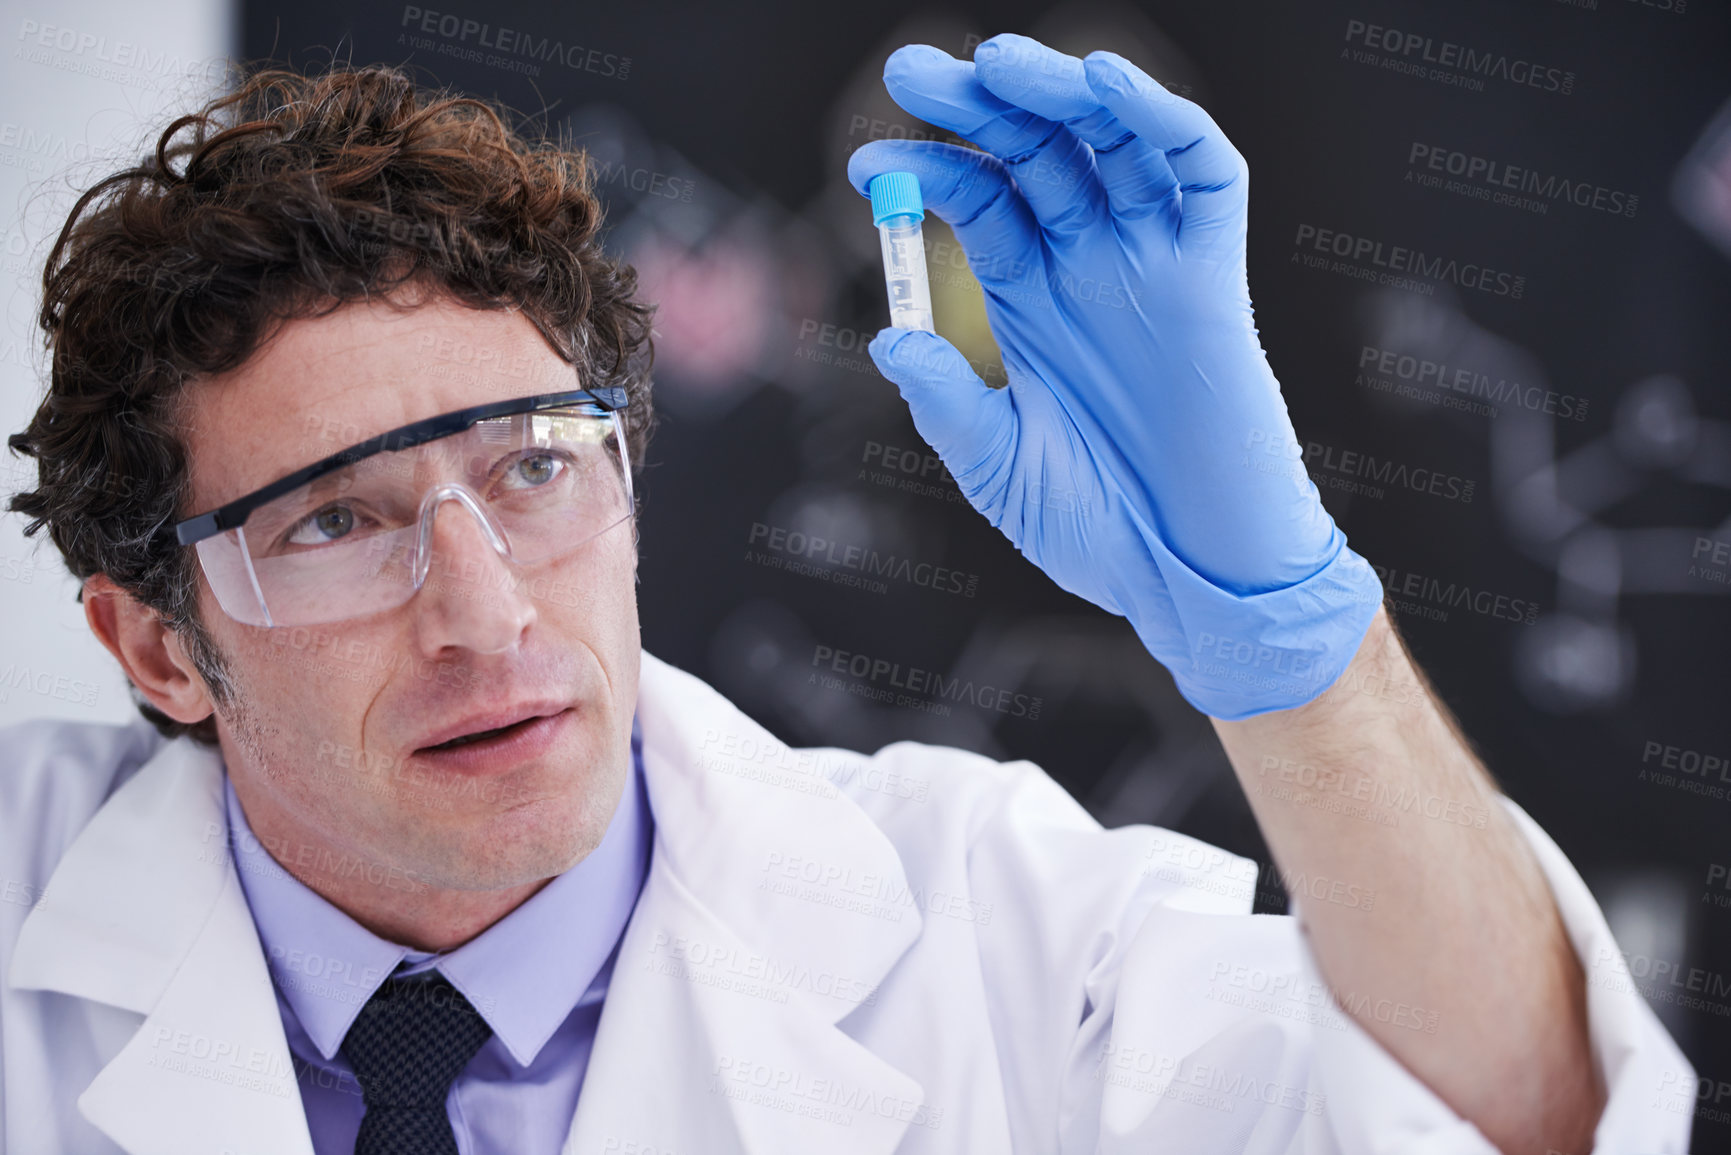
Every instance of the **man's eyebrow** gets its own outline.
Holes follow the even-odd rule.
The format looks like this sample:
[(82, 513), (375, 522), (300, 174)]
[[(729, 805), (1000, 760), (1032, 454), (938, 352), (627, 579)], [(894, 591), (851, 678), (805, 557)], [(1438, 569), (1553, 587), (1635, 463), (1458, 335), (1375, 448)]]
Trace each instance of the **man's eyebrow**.
[(254, 509), (321, 476), (381, 453), (413, 448), (469, 429), (488, 417), (589, 404), (612, 414), (630, 407), (629, 392), (622, 386), (608, 386), (589, 390), (568, 390), (489, 402), (426, 417), (347, 446), (229, 502), (179, 522), (174, 526), (179, 545), (190, 545), (242, 524)]

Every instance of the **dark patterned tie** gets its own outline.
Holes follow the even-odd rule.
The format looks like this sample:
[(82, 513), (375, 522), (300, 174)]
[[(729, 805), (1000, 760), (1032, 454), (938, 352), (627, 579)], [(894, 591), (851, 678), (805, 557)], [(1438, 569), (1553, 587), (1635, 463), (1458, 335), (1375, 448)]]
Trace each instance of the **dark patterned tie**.
[(340, 1048), (362, 1089), (365, 1110), (354, 1149), (356, 1155), (459, 1155), (445, 1104), (451, 1083), (493, 1032), (482, 1017), (456, 988), (435, 971), (429, 976), (386, 980), (367, 1002), (348, 1031)]

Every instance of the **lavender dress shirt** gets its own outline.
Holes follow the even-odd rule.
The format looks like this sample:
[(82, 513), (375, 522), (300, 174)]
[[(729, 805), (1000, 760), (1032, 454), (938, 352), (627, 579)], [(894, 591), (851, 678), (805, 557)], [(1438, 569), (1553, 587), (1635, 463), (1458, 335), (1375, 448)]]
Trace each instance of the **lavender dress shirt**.
[(363, 1111), (360, 1088), (338, 1048), (361, 1007), (386, 977), (437, 970), (469, 999), (495, 1032), (454, 1083), (446, 1105), (461, 1155), (557, 1153), (567, 1140), (619, 944), (647, 873), (654, 826), (643, 779), (640, 732), (633, 724), (631, 774), (603, 841), (594, 851), (482, 934), (454, 950), (431, 955), (379, 938), (284, 871), (257, 840), (225, 776), (228, 819), (241, 883), (267, 957), (316, 1155), (352, 1155)]

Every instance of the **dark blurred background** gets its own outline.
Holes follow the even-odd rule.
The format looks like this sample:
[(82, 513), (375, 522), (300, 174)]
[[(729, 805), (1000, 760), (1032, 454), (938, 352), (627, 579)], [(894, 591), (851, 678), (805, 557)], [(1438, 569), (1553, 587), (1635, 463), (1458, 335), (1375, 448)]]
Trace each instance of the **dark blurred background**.
[[(790, 743), (867, 749), (904, 737), (1039, 762), (1109, 825), (1149, 821), (1193, 834), (1265, 863), (1257, 909), (1284, 910), (1278, 881), (1217, 741), (1123, 622), (1057, 589), (970, 508), (915, 431), (895, 388), (877, 374), (862, 347), (887, 319), (876, 236), (865, 204), (844, 182), (846, 156), (871, 138), (944, 135), (893, 106), (880, 84), (884, 58), (899, 44), (925, 41), (964, 59), (983, 36), (1020, 31), (1077, 54), (1109, 46), (1207, 108), (1251, 163), (1250, 283), (1262, 334), (1326, 505), (1390, 583), (1484, 591), (1524, 605), (1514, 621), (1420, 593), (1400, 606), (1406, 639), (1508, 793), (1550, 831), (1596, 891), (1650, 1000), (1711, 1086), (1731, 1078), (1731, 719), (1731, 517), (1731, 7), (1699, 0), (1145, 1), (1135, 4), (988, 2), (597, 4), (242, 0), (242, 55), (306, 65), (337, 58), (413, 65), (424, 79), (495, 99), (593, 154), (610, 212), (610, 246), (634, 262), (659, 309), (657, 395), (663, 422), (643, 475), (642, 618), (647, 649), (710, 682)], [(893, 581), (882, 593), (767, 567), (757, 526), (797, 531), (960, 570), (978, 580), (971, 597)], [(1436, 281), (1391, 288), (1304, 262), (1322, 229), (1493, 269), (1500, 292)], [(990, 371), (995, 354), (977, 288), (942, 224), (927, 217), (938, 328)], [(889, 679), (834, 675), (839, 652), (941, 673), (975, 690), (880, 700)], [(1731, 1126), (1711, 1095), (1675, 1108), (1696, 1113), (1696, 1151), (1731, 1150)], [(1482, 73), (1432, 70), (1445, 41), (1494, 62)], [(1678, 1007), (1666, 977), (1693, 969), (1709, 1009)], [(1421, 361), (1447, 365), (1453, 391), (1419, 378)]]

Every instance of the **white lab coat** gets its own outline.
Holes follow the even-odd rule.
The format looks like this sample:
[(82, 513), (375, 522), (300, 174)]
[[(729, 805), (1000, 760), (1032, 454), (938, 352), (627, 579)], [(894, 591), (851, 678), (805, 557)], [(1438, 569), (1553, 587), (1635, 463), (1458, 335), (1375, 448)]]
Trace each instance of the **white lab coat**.
[[(646, 776), (656, 828), (651, 870), (624, 939), (566, 1152), (886, 1154), (890, 1152), (1492, 1152), (1492, 1148), (1330, 1003), (1294, 918), (1249, 915), (1253, 864), (1155, 827), (1104, 831), (1037, 766), (903, 741), (867, 756), (836, 750), (789, 750), (706, 684), (645, 653), (639, 702)], [(127, 728), (43, 722), (0, 733), (0, 1065), (0, 1125), (4, 1155), (131, 1152), (135, 1155), (312, 1155), (269, 974), (227, 846), (220, 757), (184, 739), (166, 744), (141, 722)], [(1595, 1055), (1611, 1096), (1597, 1151), (1684, 1152), (1692, 1101), (1662, 1098), (1694, 1083), (1687, 1063), (1639, 997), (1620, 984), (1595, 984), (1589, 996)], [(1597, 906), (1559, 849), (1519, 810), (1583, 960), (1615, 948)]]

